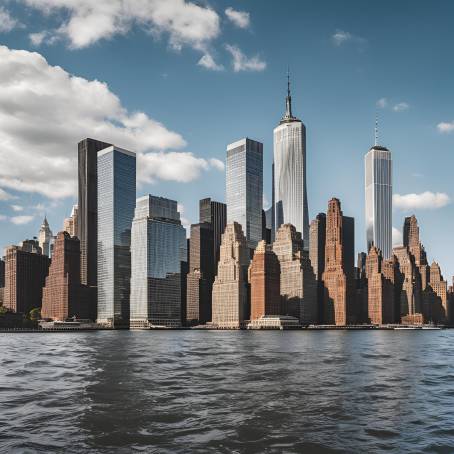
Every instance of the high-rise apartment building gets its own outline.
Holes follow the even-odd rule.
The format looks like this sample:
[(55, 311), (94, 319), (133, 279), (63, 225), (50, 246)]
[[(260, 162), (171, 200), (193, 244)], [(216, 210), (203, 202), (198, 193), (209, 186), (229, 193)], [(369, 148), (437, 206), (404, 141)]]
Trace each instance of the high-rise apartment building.
[(254, 249), (262, 238), (262, 216), (263, 194), (263, 144), (248, 138), (244, 138), (227, 146), (226, 173), (227, 222), (230, 224), (236, 222), (240, 224), (244, 232), (248, 247)]
[(212, 323), (221, 328), (238, 328), (243, 327), (249, 316), (248, 303), (248, 268), (250, 261), (250, 251), (248, 246), (240, 224), (236, 222), (227, 224), (222, 239), (220, 253), (220, 260), (218, 266), (217, 275), (213, 284), (212, 299)]
[(130, 324), (131, 328), (147, 328), (154, 326), (179, 327), (182, 321), (182, 306), (184, 302), (182, 293), (182, 263), (187, 262), (187, 249), (186, 232), (181, 223), (176, 201), (152, 195), (148, 195), (137, 199), (134, 217), (132, 224), (131, 249), (131, 303)]
[(29, 313), (31, 309), (40, 308), (42, 303), (42, 291), (49, 268), (50, 260), (48, 256), (42, 254), (36, 241), (34, 247), (32, 247), (32, 241), (24, 241), (24, 246), (9, 246), (5, 251), (5, 273), (4, 306), (12, 311), (25, 314)]
[(249, 277), (251, 301), (251, 320), (258, 320), (263, 317), (268, 316), (277, 316), (281, 314), (280, 287), (280, 268), (279, 261), (270, 244), (266, 244), (265, 240), (261, 240), (256, 249), (253, 258), (249, 267)]
[[(111, 146), (111, 144), (90, 138), (86, 138), (78, 143), (78, 204), (77, 235), (80, 239), (81, 253), (81, 283), (90, 286), (97, 286), (97, 174), (97, 152)], [(96, 301), (91, 304), (95, 305)]]
[(375, 144), (368, 152), (365, 156), (365, 214), (367, 246), (367, 252), (373, 246), (377, 247), (381, 252), (384, 259), (389, 259), (392, 254), (392, 158), (391, 153), (387, 148), (378, 145), (376, 139)]
[(186, 317), (188, 324), (202, 324), (211, 321), (211, 305), (212, 289), (215, 273), (215, 265), (213, 259), (213, 254), (214, 250), (213, 243), (214, 237), (212, 223), (200, 223), (191, 225), (189, 257), (189, 272), (187, 276), (187, 292)]
[(38, 235), (38, 241), (43, 255), (50, 257), (51, 255), (51, 246), (53, 242), (53, 236), (52, 232), (50, 228), (46, 217), (45, 216), (43, 222), (41, 225)]
[(75, 316), (81, 319), (81, 308), (80, 304), (81, 298), (80, 271), (80, 240), (76, 237), (71, 237), (69, 233), (65, 232), (59, 232), (55, 241), (52, 259), (43, 290), (43, 297), (41, 314), (42, 318), (49, 318), (55, 320), (65, 320), (69, 317)]
[(296, 318), (304, 325), (312, 324), (318, 322), (317, 284), (316, 277), (309, 258), (309, 252), (303, 249), (303, 241), (301, 237), (301, 233), (296, 231), (296, 228), (290, 224), (285, 224), (280, 226), (275, 235), (275, 240), (273, 244), (273, 251), (277, 255), (280, 265), (280, 289), (282, 313)]
[(309, 248), (309, 221), (306, 176), (306, 129), (302, 121), (292, 115), (290, 84), (288, 80), (286, 103), (286, 111), (279, 124), (274, 130), (273, 197), (273, 201), (275, 212), (275, 227), (276, 231), (282, 224), (293, 224), (297, 231), (301, 232), (305, 249)]
[(97, 322), (115, 327), (129, 326), (131, 260), (130, 251), (131, 227), (134, 214), (136, 195), (136, 154), (113, 145), (98, 152), (97, 163), (97, 239), (98, 243), (97, 266), (98, 297), (97, 314)]
[(323, 310), (324, 314), (324, 323), (340, 325), (345, 325), (356, 322), (357, 315), (355, 309), (355, 303), (353, 283), (353, 275), (354, 269), (353, 258), (354, 252), (349, 250), (354, 246), (352, 238), (353, 227), (352, 218), (343, 217), (340, 201), (334, 198), (329, 201), (326, 223), (325, 270), (322, 277), (325, 289), (324, 294)]

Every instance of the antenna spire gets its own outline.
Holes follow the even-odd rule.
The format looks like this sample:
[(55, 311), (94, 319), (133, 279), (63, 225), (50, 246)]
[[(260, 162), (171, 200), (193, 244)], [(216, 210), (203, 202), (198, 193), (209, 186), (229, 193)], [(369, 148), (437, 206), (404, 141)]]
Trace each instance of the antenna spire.
[(288, 66), (287, 73), (287, 90), (286, 105), (286, 109), (285, 114), (283, 118), (283, 120), (289, 120), (293, 118), (292, 111), (291, 102), (290, 81), (290, 73), (289, 68)]
[(375, 139), (375, 146), (379, 145), (378, 144), (378, 115), (376, 112), (375, 123), (374, 137)]

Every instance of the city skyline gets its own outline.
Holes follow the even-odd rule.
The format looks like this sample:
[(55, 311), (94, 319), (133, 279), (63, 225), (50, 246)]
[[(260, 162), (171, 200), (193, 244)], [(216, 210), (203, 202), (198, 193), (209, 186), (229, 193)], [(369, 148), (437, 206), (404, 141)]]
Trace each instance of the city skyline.
[[(40, 46), (31, 42), (29, 34), (59, 26), (61, 10), (54, 10), (53, 18), (44, 17), (31, 28), (21, 1), (8, 6), (8, 13), (23, 25), (1, 33), (4, 94), (9, 94), (10, 87), (7, 70), (20, 63), (29, 68), (32, 59), (37, 64), (36, 71), (22, 75), (26, 83), (41, 75), (39, 88), (43, 90), (54, 76), (74, 93), (68, 74), (75, 74), (90, 83), (96, 79), (106, 82), (106, 97), (118, 96), (117, 101), (100, 107), (113, 109), (114, 122), (111, 136), (106, 133), (104, 119), (94, 121), (95, 126), (103, 126), (101, 136), (77, 131), (66, 132), (72, 144), (61, 156), (49, 145), (45, 154), (36, 140), (36, 152), (46, 164), (55, 191), (69, 195), (63, 198), (49, 198), (41, 195), (49, 191), (37, 176), (31, 176), (19, 168), (15, 176), (1, 175), (2, 198), (15, 197), (0, 202), (2, 248), (36, 234), (45, 213), (55, 234), (76, 201), (74, 171), (69, 159), (74, 160), (74, 144), (86, 136), (107, 140), (141, 153), (160, 148), (142, 135), (152, 119), (162, 122), (165, 130), (152, 130), (169, 146), (162, 153), (180, 153), (193, 152), (193, 156), (179, 154), (174, 156), (176, 164), (187, 158), (186, 164), (171, 170), (159, 153), (143, 161), (137, 195), (151, 193), (178, 200), (182, 207), (184, 226), (197, 222), (198, 199), (210, 196), (219, 201), (225, 201), (221, 169), (226, 145), (241, 136), (251, 136), (264, 143), (264, 185), (266, 200), (271, 201), (272, 130), (281, 116), (286, 88), (286, 68), (290, 64), (295, 115), (304, 120), (308, 133), (308, 170), (309, 220), (325, 208), (326, 201), (334, 196), (342, 201), (344, 211), (356, 218), (356, 251), (366, 251), (364, 220), (363, 154), (373, 143), (374, 111), (379, 110), (382, 144), (393, 151), (395, 206), (393, 227), (402, 234), (403, 219), (414, 212), (424, 227), (423, 238), (431, 259), (437, 259), (446, 277), (454, 273), (454, 261), (448, 247), (450, 226), (453, 222), (452, 205), (447, 203), (452, 195), (449, 186), (452, 139), (448, 132), (452, 116), (450, 92), (440, 94), (446, 82), (438, 76), (448, 71), (450, 63), (442, 58), (444, 45), (435, 37), (429, 42), (440, 49), (440, 55), (432, 55), (430, 71), (418, 65), (418, 71), (412, 71), (421, 54), (413, 51), (413, 47), (428, 49), (423, 43), (427, 35), (422, 26), (406, 32), (412, 40), (412, 48), (402, 42), (395, 51), (388, 45), (401, 31), (397, 26), (398, 18), (407, 14), (409, 5), (393, 6), (393, 18), (384, 13), (390, 5), (372, 6), (368, 12), (354, 11), (354, 5), (341, 13), (334, 5), (323, 16), (323, 23), (299, 32), (288, 12), (272, 11), (287, 27), (281, 30), (291, 43), (297, 38), (303, 47), (296, 55), (294, 46), (280, 54), (264, 33), (271, 16), (271, 8), (258, 8), (254, 1), (249, 4), (213, 2), (212, 9), (220, 19), (220, 42), (214, 42), (213, 60), (225, 68), (221, 71), (212, 71), (198, 63), (201, 57), (186, 41), (178, 55), (167, 48), (169, 32), (164, 29), (162, 41), (155, 41), (138, 32), (138, 36), (113, 34), (112, 39), (98, 40), (68, 51), (74, 36), (62, 37), (51, 45), (44, 35)], [(114, 55), (129, 55), (140, 77), (133, 88), (113, 72)], [(418, 5), (412, 7), (416, 23), (437, 19), (440, 29), (447, 27), (446, 20), (452, 7), (445, 5), (437, 12)], [(373, 13), (388, 26), (389, 33), (378, 42), (364, 24)], [(229, 7), (248, 13), (248, 26), (242, 29), (228, 19), (224, 11)], [(230, 51), (223, 49), (224, 42), (236, 44), (246, 58), (234, 68), (229, 66)], [(261, 107), (252, 113), (243, 109), (232, 115), (233, 109), (247, 92), (250, 104)], [(147, 117), (133, 124), (141, 137), (133, 139), (126, 123), (133, 120), (134, 111), (144, 111)], [(150, 60), (138, 61), (139, 54), (130, 50), (134, 43), (151, 52)], [(297, 15), (304, 25), (318, 7), (308, 2), (304, 14)], [(206, 112), (216, 112), (209, 131), (205, 126)], [(2, 123), (7, 126), (11, 115), (3, 102)], [(427, 82), (438, 80), (439, 89), (426, 90)], [(194, 91), (181, 82), (179, 73), (181, 69)], [(398, 61), (402, 51), (408, 56), (406, 67)], [(341, 180), (333, 179), (335, 169), (346, 176)], [(221, 93), (230, 95), (220, 102), (212, 103)], [(125, 117), (118, 109), (118, 105), (130, 110)], [(304, 59), (313, 57), (314, 65), (304, 65)], [(325, 71), (333, 64), (337, 65), (335, 74)], [(150, 69), (150, 61), (159, 63), (155, 71)], [(27, 103), (23, 102), (22, 109), (32, 115)], [(23, 185), (11, 183), (21, 175)], [(16, 54), (11, 49), (24, 49), (26, 53)], [(247, 65), (256, 54), (255, 66)], [(122, 133), (115, 121), (125, 126)], [(56, 89), (56, 103), (62, 99)], [(61, 173), (61, 180), (55, 179), (55, 172)], [(175, 181), (177, 171), (184, 175)], [(57, 78), (56, 65), (62, 68)], [(228, 118), (229, 128), (222, 128)], [(81, 98), (86, 95), (79, 86)], [(49, 119), (43, 111), (43, 121)]]

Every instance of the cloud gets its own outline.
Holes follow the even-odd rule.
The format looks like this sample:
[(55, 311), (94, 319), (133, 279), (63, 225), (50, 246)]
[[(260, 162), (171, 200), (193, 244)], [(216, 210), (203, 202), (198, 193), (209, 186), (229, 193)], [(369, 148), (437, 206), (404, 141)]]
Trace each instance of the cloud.
[(440, 133), (449, 133), (454, 132), (454, 120), (450, 122), (442, 122), (437, 125), (437, 128)]
[(239, 48), (239, 47), (227, 44), (226, 47), (227, 51), (232, 55), (232, 60), (233, 68), (235, 72), (246, 71), (263, 71), (266, 67), (266, 63), (257, 56), (252, 57), (248, 58)]
[(228, 19), (236, 26), (243, 29), (248, 28), (250, 24), (250, 15), (248, 12), (235, 10), (231, 7), (228, 7), (225, 11), (225, 13)]
[(23, 207), (19, 205), (11, 205), (11, 209), (16, 212), (20, 212), (23, 211)]
[(271, 204), (268, 199), (265, 193), (263, 193), (262, 201), (262, 205), (264, 210), (268, 210), (271, 206)]
[(7, 220), (7, 216), (3, 215), (0, 214), (0, 221), (2, 221)]
[(418, 209), (436, 209), (441, 208), (449, 204), (451, 201), (450, 197), (445, 193), (435, 193), (428, 191), (419, 194), (413, 193), (403, 195), (397, 194), (393, 194), (393, 206), (404, 211), (408, 211)]
[(51, 30), (46, 30), (45, 40), (54, 38), (68, 40), (71, 48), (75, 49), (88, 47), (103, 39), (110, 39), (117, 35), (123, 35), (127, 33), (135, 26), (142, 28), (158, 39), (163, 34), (168, 36), (170, 46), (176, 49), (186, 46), (198, 49), (204, 49), (208, 43), (220, 34), (220, 18), (214, 10), (206, 6), (183, 0), (74, 0), (19, 0), (28, 6), (36, 9), (45, 14), (53, 14), (60, 22), (58, 28)]
[(225, 167), (224, 162), (216, 158), (210, 158), (209, 161), (210, 165), (214, 168), (219, 171), (224, 171), (225, 169)]
[(367, 43), (366, 39), (343, 30), (337, 29), (335, 33), (331, 37), (333, 43), (337, 48), (347, 43), (352, 43), (358, 46), (360, 50), (363, 50)]
[(15, 19), (10, 15), (9, 11), (2, 7), (0, 7), (0, 33), (5, 33), (9, 32), (18, 27), (23, 27), (23, 25), (21, 24)]
[[(186, 152), (167, 152), (167, 150), (182, 148), (187, 144), (178, 133), (169, 130), (162, 124), (142, 112), (129, 113), (122, 105), (120, 100), (105, 83), (73, 76), (60, 67), (50, 65), (39, 53), (15, 50), (0, 45), (0, 144), (0, 187), (13, 189), (18, 191), (39, 193), (53, 199), (76, 195), (77, 169), (77, 143), (85, 137), (93, 137), (138, 152), (140, 182), (160, 179), (186, 182), (198, 177), (201, 171), (208, 170), (213, 167), (208, 161)], [(2, 190), (0, 197), (4, 199), (6, 193)]]
[(376, 102), (376, 106), (383, 109), (386, 108), (388, 103), (386, 98), (381, 98)]
[(392, 227), (392, 243), (393, 247), (397, 246), (401, 246), (403, 243), (403, 239), (402, 232), (398, 229), (394, 227)]
[(30, 215), (22, 215), (18, 216), (14, 216), (10, 218), (10, 220), (13, 224), (18, 225), (22, 225), (26, 224), (30, 222), (34, 219), (34, 216)]
[(186, 230), (186, 235), (189, 239), (190, 235), (191, 223), (184, 215), (185, 211), (185, 208), (183, 204), (179, 203), (177, 205), (177, 209), (180, 214), (180, 217), (181, 223)]
[(408, 109), (409, 108), (409, 104), (405, 102), (401, 102), (393, 106), (393, 111), (398, 112), (404, 111)]
[(223, 65), (217, 64), (213, 58), (211, 54), (207, 53), (201, 57), (197, 64), (207, 69), (216, 71), (220, 71), (224, 69)]
[(10, 200), (16, 198), (2, 189), (0, 187), (0, 201), (5, 201)]

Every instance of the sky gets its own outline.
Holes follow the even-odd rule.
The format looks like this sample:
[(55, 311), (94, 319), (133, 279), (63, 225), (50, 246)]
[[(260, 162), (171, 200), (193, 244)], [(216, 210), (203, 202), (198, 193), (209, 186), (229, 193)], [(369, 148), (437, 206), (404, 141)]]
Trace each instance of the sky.
[(375, 117), (379, 120), (379, 144), (391, 149), (393, 157), (393, 220), (395, 245), (400, 243), (404, 217), (415, 214), (419, 221), (421, 237), (430, 261), (438, 261), (448, 282), (454, 273), (454, 252), (452, 234), (454, 225), (453, 184), (454, 146), (454, 26), (454, 3), (448, 0), (431, 2), (339, 0), (249, 1), (107, 0), (0, 0), (0, 248), (37, 235), (44, 214), (56, 234), (77, 201), (77, 141), (90, 136), (138, 152), (137, 197), (149, 193), (178, 200), (184, 225), (198, 222), (198, 200), (205, 197), (225, 201), (225, 152), (227, 144), (246, 136), (264, 143), (264, 207), (268, 208), (271, 196), (272, 133), (285, 109), (287, 66), (291, 74), (293, 112), (307, 127), (307, 181), (310, 218), (325, 210), (330, 197), (340, 198), (344, 215), (355, 216), (356, 252), (366, 249), (364, 214), (364, 155), (373, 144)]

